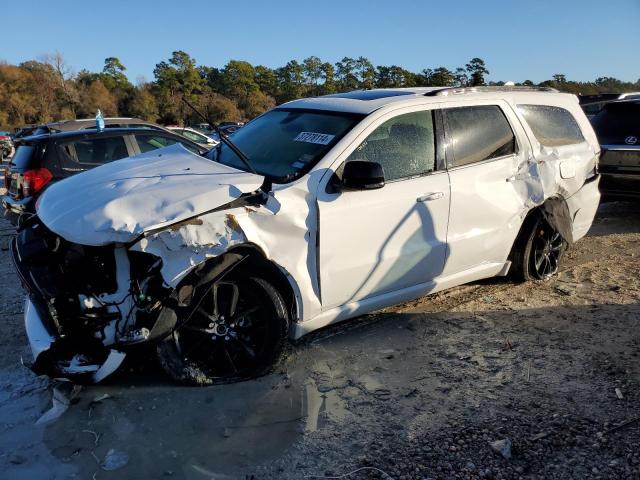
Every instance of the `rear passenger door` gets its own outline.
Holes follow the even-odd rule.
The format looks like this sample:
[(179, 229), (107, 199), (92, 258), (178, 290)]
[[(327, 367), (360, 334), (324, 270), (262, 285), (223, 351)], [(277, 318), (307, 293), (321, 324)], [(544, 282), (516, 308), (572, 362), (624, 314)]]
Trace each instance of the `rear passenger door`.
[(120, 135), (114, 136), (86, 137), (62, 143), (58, 146), (61, 168), (66, 176), (130, 156), (132, 152), (127, 136)]
[(490, 267), (493, 263), (498, 271), (506, 260), (521, 223), (521, 216), (524, 206), (522, 198), (527, 198), (519, 190), (526, 187), (522, 182), (515, 182), (518, 165), (526, 160), (530, 147), (513, 110), (505, 103), (496, 102), (484, 105), (464, 105), (443, 109), (447, 150), (447, 162), (451, 188), (451, 206), (447, 237), (448, 257), (443, 274), (448, 276), (476, 268)]

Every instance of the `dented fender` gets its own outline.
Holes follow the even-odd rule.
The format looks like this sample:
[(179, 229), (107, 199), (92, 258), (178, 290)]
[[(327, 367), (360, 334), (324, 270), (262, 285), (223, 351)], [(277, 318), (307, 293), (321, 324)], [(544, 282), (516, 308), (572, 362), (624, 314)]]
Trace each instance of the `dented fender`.
[[(234, 249), (243, 246), (250, 246), (257, 249), (282, 272), (289, 282), (295, 296), (297, 311), (301, 315), (303, 290), (317, 298), (317, 290), (314, 249), (308, 245), (311, 238), (315, 243), (315, 221), (308, 218), (316, 213), (309, 209), (306, 196), (300, 192), (292, 192), (290, 188), (286, 193), (276, 191), (264, 196), (261, 202), (236, 202), (190, 219), (143, 234), (129, 250), (152, 254), (162, 259), (161, 275), (167, 285), (178, 291), (192, 272), (218, 257), (233, 255)], [(288, 197), (285, 203), (278, 199), (283, 196)]]

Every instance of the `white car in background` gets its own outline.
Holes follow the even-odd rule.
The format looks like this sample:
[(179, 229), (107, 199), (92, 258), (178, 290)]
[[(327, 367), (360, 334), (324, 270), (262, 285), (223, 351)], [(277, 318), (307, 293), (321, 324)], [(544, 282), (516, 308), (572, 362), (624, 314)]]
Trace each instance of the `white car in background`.
[(185, 137), (186, 138), (206, 148), (212, 148), (216, 146), (219, 142), (212, 138), (192, 128), (186, 127), (182, 127), (168, 126), (167, 129)]
[(598, 141), (575, 96), (544, 89), (510, 88), (421, 88), (360, 91), (293, 101), (265, 113), (235, 133), (232, 140), (202, 157), (177, 146), (114, 162), (55, 184), (43, 193), (35, 218), (24, 224), (12, 246), (16, 267), (29, 294), (24, 319), (35, 359), (36, 373), (96, 382), (115, 370), (129, 350), (153, 341), (165, 371), (176, 381), (203, 385), (251, 378), (269, 371), (279, 359), (286, 342), (333, 323), (468, 282), (509, 274), (521, 281), (546, 279), (557, 272), (566, 248), (587, 234), (599, 203)]

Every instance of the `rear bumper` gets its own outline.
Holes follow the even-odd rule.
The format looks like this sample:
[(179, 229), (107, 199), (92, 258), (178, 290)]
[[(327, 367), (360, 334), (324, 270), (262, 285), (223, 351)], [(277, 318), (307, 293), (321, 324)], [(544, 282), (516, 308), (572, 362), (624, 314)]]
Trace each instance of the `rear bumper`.
[(604, 197), (628, 198), (640, 199), (640, 171), (637, 173), (625, 173), (609, 171), (610, 172), (602, 172), (602, 180), (600, 184), (600, 189)]
[(2, 197), (2, 205), (4, 209), (4, 218), (10, 221), (14, 225), (18, 225), (20, 217), (24, 214), (31, 214), (35, 213), (35, 200), (32, 196), (25, 199), (17, 200), (12, 197), (8, 194), (7, 194)]
[(603, 152), (601, 157), (599, 166), (602, 177), (600, 188), (603, 195), (607, 197), (613, 197), (635, 199), (640, 199), (640, 146), (632, 145), (602, 145)]
[(601, 197), (599, 189), (600, 176), (596, 175), (585, 183), (580, 190), (566, 200), (572, 220), (572, 238), (574, 242), (584, 237), (592, 225)]

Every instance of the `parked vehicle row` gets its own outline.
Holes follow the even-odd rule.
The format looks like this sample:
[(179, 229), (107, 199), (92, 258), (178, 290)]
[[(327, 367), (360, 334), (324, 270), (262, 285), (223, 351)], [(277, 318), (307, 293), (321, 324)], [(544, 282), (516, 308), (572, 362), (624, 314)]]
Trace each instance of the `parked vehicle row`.
[(173, 132), (183, 136), (196, 143), (206, 148), (212, 148), (220, 142), (215, 140), (210, 136), (208, 136), (192, 128), (188, 127), (168, 126), (170, 127), (166, 127)]
[(127, 157), (144, 153), (178, 143), (196, 154), (206, 151), (201, 146), (183, 137), (163, 129), (133, 128), (108, 128), (100, 132), (94, 128), (56, 133), (44, 133), (22, 138), (11, 163), (5, 167), (5, 185), (7, 192), (2, 198), (2, 203), (5, 210), (5, 217), (16, 225), (25, 214), (28, 216), (34, 213), (37, 200), (45, 188), (60, 180), (107, 163)]
[(606, 103), (598, 114), (591, 119), (594, 128), (600, 142), (602, 151), (599, 168), (602, 175), (601, 190), (605, 197), (628, 199), (640, 199), (640, 99), (620, 100)]
[(0, 162), (4, 162), (5, 160), (9, 159), (14, 155), (15, 149), (13, 139), (10, 134), (10, 132), (0, 131)]
[[(96, 121), (93, 117), (92, 119), (79, 119), (54, 122), (22, 128), (17, 132), (15, 138), (20, 139), (30, 136), (81, 130), (96, 129)], [(164, 128), (154, 123), (135, 118), (123, 117), (108, 117), (104, 118), (105, 128), (141, 128), (157, 130), (165, 130)]]
[[(193, 126), (193, 128), (199, 132), (207, 136), (217, 142), (221, 141), (220, 140), (217, 130), (212, 127), (209, 123), (201, 123)], [(244, 126), (244, 123), (238, 122), (222, 122), (217, 125), (217, 129), (221, 131), (225, 135), (229, 136), (233, 134), (238, 130)]]
[[(154, 123), (135, 118), (125, 117), (109, 117), (104, 119), (105, 128), (142, 128), (158, 130), (172, 131), (206, 148), (211, 148), (219, 142), (219, 137), (216, 131), (208, 124), (199, 124), (193, 127), (185, 127), (173, 126), (163, 127)], [(5, 154), (4, 159), (10, 156), (2, 148), (3, 137), (11, 137), (14, 143), (19, 143), (21, 139), (29, 136), (80, 130), (96, 128), (96, 119), (76, 119), (22, 127), (12, 134), (8, 132), (0, 132), (0, 154)], [(217, 126), (225, 135), (230, 135), (242, 127), (243, 123), (233, 122), (222, 122)]]
[(588, 118), (590, 119), (600, 112), (607, 103), (617, 100), (630, 99), (640, 99), (640, 92), (627, 92), (625, 93), (604, 93), (589, 95), (579, 95), (579, 101)]
[[(34, 372), (96, 383), (117, 369), (129, 351), (152, 343), (167, 374), (176, 381), (201, 385), (251, 378), (267, 372), (279, 359), (288, 338), (297, 338), (326, 325), (467, 282), (509, 273), (518, 280), (545, 279), (557, 272), (567, 246), (583, 237), (591, 225), (599, 200), (597, 164), (600, 148), (592, 128), (574, 96), (543, 89), (503, 88), (425, 88), (360, 91), (290, 102), (265, 113), (204, 154), (176, 145), (106, 164), (50, 185), (40, 197), (36, 214), (23, 223), (10, 248), (17, 270), (28, 295), (24, 320), (34, 356)], [(25, 181), (17, 177), (14, 191)]]

